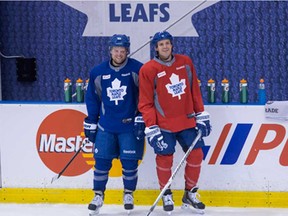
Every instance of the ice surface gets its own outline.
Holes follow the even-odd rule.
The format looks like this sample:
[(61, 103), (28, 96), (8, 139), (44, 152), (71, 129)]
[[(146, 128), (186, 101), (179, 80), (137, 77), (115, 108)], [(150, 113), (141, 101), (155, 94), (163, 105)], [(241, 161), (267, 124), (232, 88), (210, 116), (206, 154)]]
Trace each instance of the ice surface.
[[(88, 216), (87, 205), (80, 205), (58, 204), (10, 204), (0, 203), (0, 216)], [(239, 208), (207, 207), (204, 216), (288, 216), (288, 209), (270, 208)], [(100, 216), (116, 215), (121, 216), (127, 216), (127, 212), (123, 208), (123, 206), (117, 205), (104, 205), (100, 211)], [(141, 215), (146, 216), (151, 206), (135, 206), (135, 210), (131, 211), (130, 216), (136, 216)], [(193, 215), (197, 216), (194, 211), (190, 210), (182, 210), (180, 206), (176, 206), (171, 216), (189, 216)], [(157, 206), (154, 210), (149, 216), (168, 216), (168, 214), (163, 211), (161, 206)]]

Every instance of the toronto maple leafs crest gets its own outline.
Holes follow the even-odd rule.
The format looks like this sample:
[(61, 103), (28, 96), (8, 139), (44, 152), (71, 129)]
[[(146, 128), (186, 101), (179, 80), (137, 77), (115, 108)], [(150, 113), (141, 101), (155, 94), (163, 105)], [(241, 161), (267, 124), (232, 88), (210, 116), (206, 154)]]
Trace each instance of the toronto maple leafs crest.
[(115, 101), (115, 105), (118, 105), (118, 101), (120, 100), (124, 100), (123, 96), (124, 97), (127, 93), (126, 92), (127, 86), (121, 86), (121, 81), (116, 78), (113, 82), (112, 80), (112, 87), (107, 88), (107, 95), (110, 99), (110, 101)]
[(184, 94), (185, 94), (185, 87), (186, 89), (185, 79), (183, 79), (179, 80), (179, 76), (173, 73), (170, 78), (171, 84), (167, 84), (166, 87), (168, 91), (168, 93), (172, 94), (172, 97), (178, 97), (179, 101), (181, 99), (181, 95)]

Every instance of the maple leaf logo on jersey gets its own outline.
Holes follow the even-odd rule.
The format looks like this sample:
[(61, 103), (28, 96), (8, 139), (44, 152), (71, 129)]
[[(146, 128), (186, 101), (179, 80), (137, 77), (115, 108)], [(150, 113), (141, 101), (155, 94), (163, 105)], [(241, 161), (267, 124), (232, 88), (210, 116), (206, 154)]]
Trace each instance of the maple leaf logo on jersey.
[(185, 87), (186, 89), (185, 79), (183, 79), (179, 80), (179, 76), (173, 73), (170, 78), (171, 84), (167, 84), (166, 87), (168, 91), (168, 93), (172, 94), (172, 97), (178, 97), (179, 101), (181, 99), (181, 95), (184, 94), (185, 94)]
[(111, 87), (107, 88), (107, 95), (110, 99), (110, 101), (115, 101), (115, 105), (118, 105), (118, 101), (120, 100), (124, 100), (124, 98), (123, 98), (126, 94), (126, 92), (127, 86), (121, 86), (121, 81), (116, 78), (113, 82), (112, 80), (112, 89)]

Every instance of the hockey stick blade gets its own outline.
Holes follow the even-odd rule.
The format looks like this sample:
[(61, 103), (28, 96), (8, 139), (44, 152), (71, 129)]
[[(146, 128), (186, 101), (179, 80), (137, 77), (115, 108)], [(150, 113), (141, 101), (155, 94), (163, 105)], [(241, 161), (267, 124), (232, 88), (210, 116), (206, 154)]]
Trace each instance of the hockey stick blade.
[(189, 155), (190, 153), (193, 149), (200, 138), (201, 138), (202, 134), (201, 130), (199, 130), (197, 135), (189, 148), (174, 171), (166, 184), (163, 188), (153, 204), (150, 208), (150, 209), (147, 215), (145, 216), (149, 216), (152, 213), (160, 199), (161, 199), (165, 192), (171, 185), (176, 175)]
[(58, 174), (52, 178), (51, 183), (51, 184), (58, 179), (59, 179), (64, 172), (76, 157), (81, 151), (86, 144), (90, 142), (89, 141), (88, 139), (85, 139), (85, 141), (82, 145), (77, 151), (66, 165), (59, 174)]
[(51, 184), (55, 181), (60, 177), (59, 173), (58, 175), (54, 176), (51, 181)]

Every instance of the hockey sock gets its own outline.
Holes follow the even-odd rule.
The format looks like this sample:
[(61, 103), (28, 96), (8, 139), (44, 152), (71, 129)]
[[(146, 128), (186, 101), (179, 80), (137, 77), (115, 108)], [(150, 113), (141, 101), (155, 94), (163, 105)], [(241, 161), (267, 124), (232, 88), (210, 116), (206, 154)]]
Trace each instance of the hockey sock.
[(112, 160), (108, 159), (95, 158), (95, 165), (93, 185), (93, 190), (96, 191), (100, 191), (104, 192), (106, 189), (106, 185), (108, 181), (108, 176), (110, 168), (111, 170), (112, 164)]
[(132, 191), (135, 191), (138, 179), (138, 160), (133, 160), (121, 159), (122, 169), (122, 175), (124, 187), (124, 189)]
[(157, 153), (156, 160), (156, 167), (158, 179), (161, 191), (164, 186), (165, 186), (169, 179), (171, 175), (171, 170), (173, 163), (173, 154), (169, 155), (158, 155)]
[(186, 160), (185, 173), (185, 189), (187, 190), (191, 190), (195, 185), (196, 187), (199, 177), (201, 168), (201, 164), (203, 159), (203, 153), (202, 148), (198, 148), (196, 149), (191, 151), (191, 152), (187, 158)]

